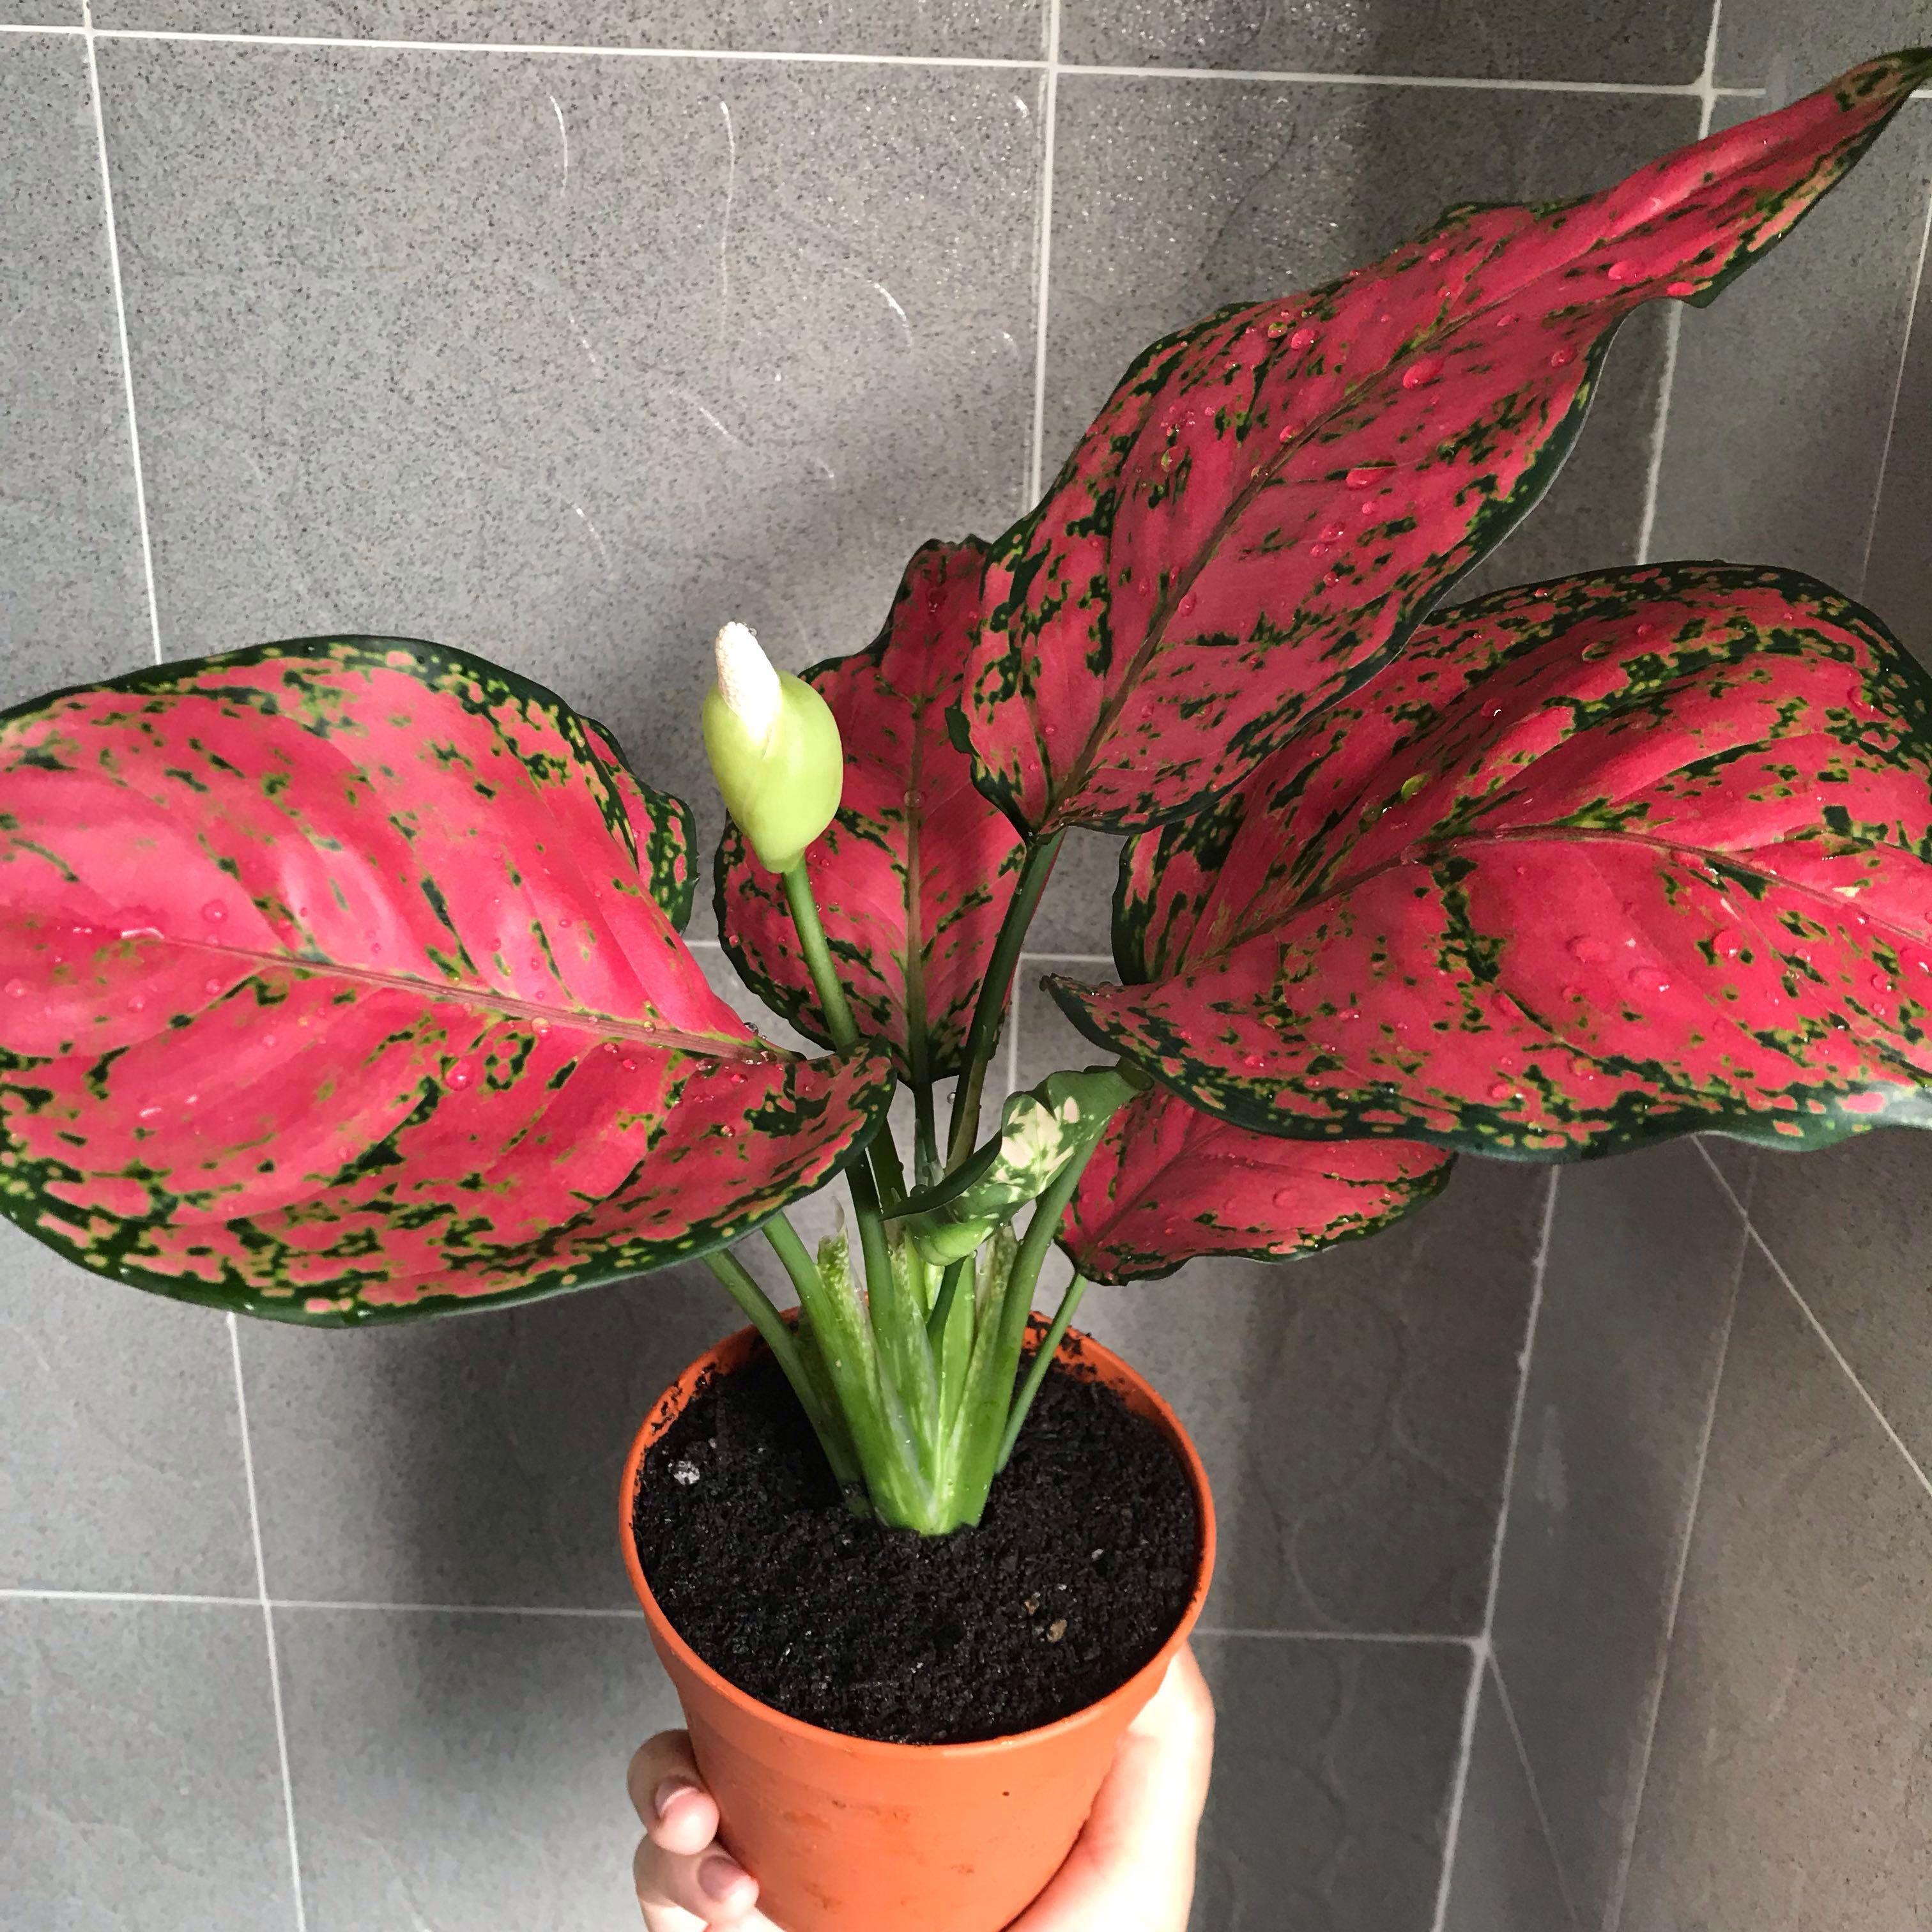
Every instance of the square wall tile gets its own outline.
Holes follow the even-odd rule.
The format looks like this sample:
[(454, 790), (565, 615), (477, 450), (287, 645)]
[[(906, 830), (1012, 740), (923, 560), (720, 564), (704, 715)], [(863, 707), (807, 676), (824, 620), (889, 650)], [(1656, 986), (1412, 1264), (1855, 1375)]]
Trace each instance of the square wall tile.
[(244, 1324), (243, 1354), (268, 1589), (279, 1600), (624, 1609), (633, 1601), (617, 1544), (617, 1494), (623, 1460), (650, 1405), (686, 1365), (743, 1320), (706, 1270), (694, 1265), (507, 1310), (477, 1310), (403, 1328), (328, 1334), (259, 1322)]
[(253, 1595), (256, 1586), (230, 1334), (221, 1316), (90, 1275), (8, 1225), (0, 1234), (0, 1413), (8, 1421), (0, 1454), (0, 1588)]
[(615, 730), (642, 772), (698, 806), (706, 853), (720, 822), (697, 728), (712, 633), (728, 616), (748, 621), (789, 668), (862, 647), (877, 633), (907, 558), (928, 536), (1000, 530), (1017, 512), (1030, 418), (1039, 77), (982, 69), (528, 57), (119, 40), (100, 48), (166, 650), (178, 656), (340, 628), (430, 637), (480, 651), (556, 688)]
[[(1922, 664), (1932, 668), (1932, 559), (1924, 534), (1932, 524), (1932, 302), (1926, 299), (1923, 278), (1890, 418), (1890, 431), (1870, 554), (1860, 595), (1863, 602), (1878, 614)], [(1922, 116), (1922, 106), (1906, 110)]]
[(1932, 1256), (1926, 1245), (1928, 1190), (1932, 1190), (1932, 1133), (1895, 1129), (1862, 1136), (1807, 1156), (1765, 1152), (1751, 1209), (1754, 1226), (1922, 1465), (1932, 1468)]
[(1932, 1501), (1769, 1268), (1754, 1256), (1744, 1270), (1656, 1735), (1622, 1924), (1630, 1932), (1921, 1932), (1932, 1917)]
[(1779, 99), (1788, 99), (1823, 83), (1851, 66), (1880, 52), (1924, 44), (1928, 24), (1923, 0), (1838, 0), (1838, 4), (1819, 4), (1819, 0), (1722, 0), (1715, 79), (1722, 86), (1768, 88)]
[[(0, 705), (10, 705), (40, 691), (106, 676), (152, 661), (152, 640), (140, 544), (136, 489), (101, 194), (97, 135), (82, 41), (76, 36), (0, 35)], [(0, 10), (0, 20), (78, 22), (78, 9), (52, 3)]]
[(263, 1618), (257, 1607), (14, 1600), (0, 1604), (0, 1928), (15, 1932), (291, 1932), (296, 1922)]
[(1694, 1142), (1688, 1139), (1562, 1172), (1502, 1551), (1493, 1640), (1570, 1897), (1585, 1924), (1603, 1924), (1628, 1852), (1682, 1558), (1745, 1237), (1742, 1224)]
[(680, 1722), (674, 1695), (657, 1665), (640, 1619), (297, 1611), (278, 1613), (278, 1626), (308, 1932), (426, 1932), (429, 1928), (503, 1932), (637, 1924), (629, 1862), (640, 1831), (624, 1785), (629, 1756), (650, 1735)]
[(1406, 76), (1427, 75), (1681, 84), (1696, 80), (1702, 64), (1709, 15), (1705, 0), (1648, 0), (1639, 8), (1595, 0), (1552, 7), (1534, 0), (1427, 0), (1427, 4), (1305, 7), (1291, 0), (1191, 0), (1180, 6), (1154, 0), (1064, 0), (1062, 59), (1112, 64)]
[(1554, 1932), (1579, 1924), (1566, 1898), (1529, 1775), (1502, 1702), (1498, 1679), (1492, 1669), (1484, 1672), (1442, 1932)]
[[(1774, 251), (1706, 310), (1684, 312), (1660, 473), (1652, 554), (1660, 558), (1715, 557), (1804, 569), (1854, 597), (1861, 594), (1892, 406), (1910, 314), (1932, 163), (1932, 115), (1908, 106), (1852, 172)], [(1719, 128), (1748, 119), (1757, 103), (1720, 101)]]
[[(1193, 82), (1066, 74), (1059, 85), (1045, 448), (1050, 465), (1060, 461), (1142, 347), (1226, 303), (1314, 285), (1375, 258), (1459, 201), (1559, 198), (1604, 186), (1654, 155), (1696, 136), (1695, 104), (1682, 99), (1459, 90), (1438, 92), (1291, 83)], [(1583, 434), (1541, 506), (1456, 593), (1634, 560), (1643, 512), (1664, 340), (1664, 316), (1654, 307), (1639, 312), (1622, 331)]]
[(1038, 61), (1044, 52), (1045, 0), (616, 0), (614, 4), (593, 0), (100, 0), (95, 10), (98, 26), (197, 32), (583, 46), (968, 57)]
[[(1508, 1439), (1549, 1174), (1532, 1166), (1466, 1160), (1442, 1196), (1390, 1231), (1289, 1264), (1197, 1260), (1169, 1279), (1088, 1290), (1078, 1324), (1133, 1362), (1171, 1400), (1201, 1450), (1215, 1490), (1220, 1539), (1216, 1578), (1204, 1618), (1211, 1628), (1472, 1634), (1482, 1628)], [(1035, 988), (1020, 1008), (1020, 1084), (1097, 1056)]]
[(1439, 1885), (1444, 1825), (1460, 1744), (1472, 1653), (1462, 1645), (1222, 1639), (1202, 1640), (1198, 1650), (1217, 1705), (1215, 1775), (1201, 1842), (1192, 1932), (1431, 1932)]

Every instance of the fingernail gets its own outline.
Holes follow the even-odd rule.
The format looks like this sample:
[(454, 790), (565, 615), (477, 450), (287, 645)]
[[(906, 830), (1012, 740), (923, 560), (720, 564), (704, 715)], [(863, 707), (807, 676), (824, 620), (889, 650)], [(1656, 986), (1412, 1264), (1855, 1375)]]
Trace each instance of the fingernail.
[(682, 1793), (696, 1790), (698, 1787), (693, 1780), (681, 1776), (672, 1775), (662, 1780), (655, 1791), (652, 1800), (655, 1811), (661, 1820), (664, 1818), (670, 1805)]
[(702, 1863), (697, 1874), (700, 1886), (709, 1897), (721, 1901), (728, 1895), (744, 1875), (742, 1868), (728, 1857), (715, 1853)]

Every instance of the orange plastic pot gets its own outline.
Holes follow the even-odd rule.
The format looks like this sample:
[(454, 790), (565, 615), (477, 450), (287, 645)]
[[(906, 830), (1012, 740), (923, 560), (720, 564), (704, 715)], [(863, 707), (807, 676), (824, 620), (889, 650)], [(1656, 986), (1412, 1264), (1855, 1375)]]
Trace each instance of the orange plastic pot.
[(710, 1376), (741, 1367), (761, 1345), (748, 1327), (692, 1364), (656, 1405), (631, 1450), (621, 1487), (620, 1542), (657, 1653), (679, 1694), (700, 1768), (722, 1809), (723, 1843), (761, 1884), (760, 1909), (786, 1932), (1000, 1932), (1046, 1886), (1073, 1844), (1124, 1730), (1150, 1699), (1198, 1617), (1211, 1575), (1216, 1534), (1208, 1484), (1198, 1454), (1169, 1407), (1125, 1362), (1090, 1340), (1070, 1332), (1060, 1358), (1118, 1390), (1130, 1406), (1156, 1422), (1184, 1464), (1195, 1494), (1202, 1530), (1198, 1574), (1180, 1622), (1156, 1658), (1108, 1697), (1050, 1726), (996, 1739), (956, 1745), (898, 1745), (844, 1736), (795, 1719), (747, 1695), (712, 1670), (682, 1640), (656, 1601), (634, 1548), (632, 1502), (645, 1454)]

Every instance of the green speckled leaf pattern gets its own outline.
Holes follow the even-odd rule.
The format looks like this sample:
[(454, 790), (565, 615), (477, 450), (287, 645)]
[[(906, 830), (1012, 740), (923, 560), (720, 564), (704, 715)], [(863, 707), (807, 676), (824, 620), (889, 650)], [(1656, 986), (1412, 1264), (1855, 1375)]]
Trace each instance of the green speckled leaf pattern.
[(1128, 850), (1116, 927), (1124, 964), (1150, 982), (1116, 988), (1052, 982), (1076, 1023), (1197, 1106), (1240, 1126), (1306, 1139), (1394, 1137), (1531, 1160), (1574, 1158), (1706, 1128), (1785, 1147), (1818, 1146), (1880, 1124), (1932, 1124), (1932, 682), (1869, 614), (1814, 580), (1767, 568), (1690, 562), (1586, 576), (1513, 590), (1450, 612), (1418, 634), (1402, 658), (1328, 711), (1214, 812), (1140, 838)]
[(1703, 302), (1780, 238), (1849, 169), (1932, 66), (1923, 49), (1868, 62), (1807, 98), (1662, 158), (1595, 196), (1558, 205), (1454, 208), (1420, 238), (1328, 287), (1226, 310), (1152, 346), (1127, 374), (1037, 509), (995, 544), (957, 729), (974, 751), (978, 784), (1022, 828), (1046, 833), (1075, 824), (1128, 832), (1192, 812), (1232, 786), (1393, 652), (1445, 589), (1497, 542), (1536, 501), (1578, 430), (1614, 328), (1640, 304), (1660, 298)]
[(809, 1063), (769, 1048), (712, 992), (674, 928), (690, 908), (688, 814), (631, 776), (608, 736), (550, 693), (462, 652), (409, 640), (349, 637), (302, 640), (154, 670), (30, 702), (0, 719), (0, 1210), (80, 1264), (177, 1298), (322, 1325), (376, 1321), (589, 1286), (728, 1243), (841, 1168), (875, 1129), (892, 1088), (890, 1063), (874, 1051)]

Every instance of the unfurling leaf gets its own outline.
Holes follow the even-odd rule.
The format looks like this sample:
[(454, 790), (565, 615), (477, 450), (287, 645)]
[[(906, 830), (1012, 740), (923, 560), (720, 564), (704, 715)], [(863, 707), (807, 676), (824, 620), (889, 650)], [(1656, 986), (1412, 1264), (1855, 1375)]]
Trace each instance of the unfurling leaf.
[(1310, 292), (1228, 309), (1153, 346), (1128, 373), (1040, 506), (995, 546), (958, 726), (971, 742), (979, 784), (1019, 825), (1040, 833), (1078, 824), (1130, 832), (1190, 812), (1233, 785), (1394, 651), (1446, 586), (1498, 542), (1540, 495), (1577, 431), (1613, 328), (1640, 304), (1662, 297), (1703, 302), (1780, 237), (1842, 176), (1932, 66), (1922, 50), (1869, 62), (1808, 98), (1665, 158), (1597, 196), (1559, 206), (1460, 207), (1368, 269)]
[(891, 1085), (883, 1054), (808, 1063), (772, 1051), (712, 993), (673, 927), (689, 904), (687, 813), (629, 775), (607, 734), (548, 692), (460, 652), (414, 642), (355, 638), (303, 640), (170, 666), (31, 702), (0, 722), (0, 1210), (82, 1264), (181, 1298), (319, 1324), (362, 1322), (588, 1286), (727, 1243), (840, 1169), (876, 1126)]
[(1011, 1219), (1020, 1208), (1038, 1198), (1073, 1156), (1096, 1140), (1107, 1122), (1127, 1101), (1134, 1090), (1127, 1081), (1111, 1068), (1052, 1074), (1034, 1089), (1010, 1096), (1004, 1106), (999, 1134), (991, 1144), (992, 1154), (971, 1184), (929, 1210), (908, 1216), (904, 1224), (924, 1260), (941, 1268), (976, 1250), (995, 1226)]
[(1704, 1128), (1786, 1146), (1820, 1145), (1883, 1122), (1932, 1125), (1932, 682), (1868, 613), (1812, 580), (1775, 571), (1701, 563), (1604, 573), (1516, 589), (1450, 611), (1210, 813), (1136, 841), (1124, 868), (1116, 950), (1152, 982), (1111, 988), (1052, 983), (1076, 1023), (1191, 1102), (1237, 1125), (1302, 1138), (1398, 1137), (1529, 1158), (1569, 1158)]
[[(968, 640), (977, 614), (984, 546), (971, 539), (958, 545), (926, 544), (909, 566), (881, 636), (867, 650), (807, 673), (836, 719), (846, 754), (843, 800), (836, 819), (806, 856), (825, 930), (861, 1029), (889, 1040), (908, 1077), (936, 1079), (957, 1071), (973, 1006), (1016, 880), (1023, 848), (1006, 818), (974, 789), (970, 764), (948, 738), (945, 713), (958, 698)], [(746, 982), (811, 1038), (830, 1039), (778, 881), (751, 857), (736, 830), (728, 827), (718, 854), (718, 924), (727, 952)]]
[(1116, 1282), (1169, 1274), (1190, 1258), (1210, 1256), (1286, 1259), (1378, 1232), (1432, 1198), (1447, 1182), (1454, 1156), (1432, 1148), (1399, 1140), (1312, 1143), (1267, 1136), (1204, 1114), (1172, 1094), (1156, 1088), (1138, 1096), (1110, 1123), (1067, 1210), (1060, 1244), (1089, 1280)]

